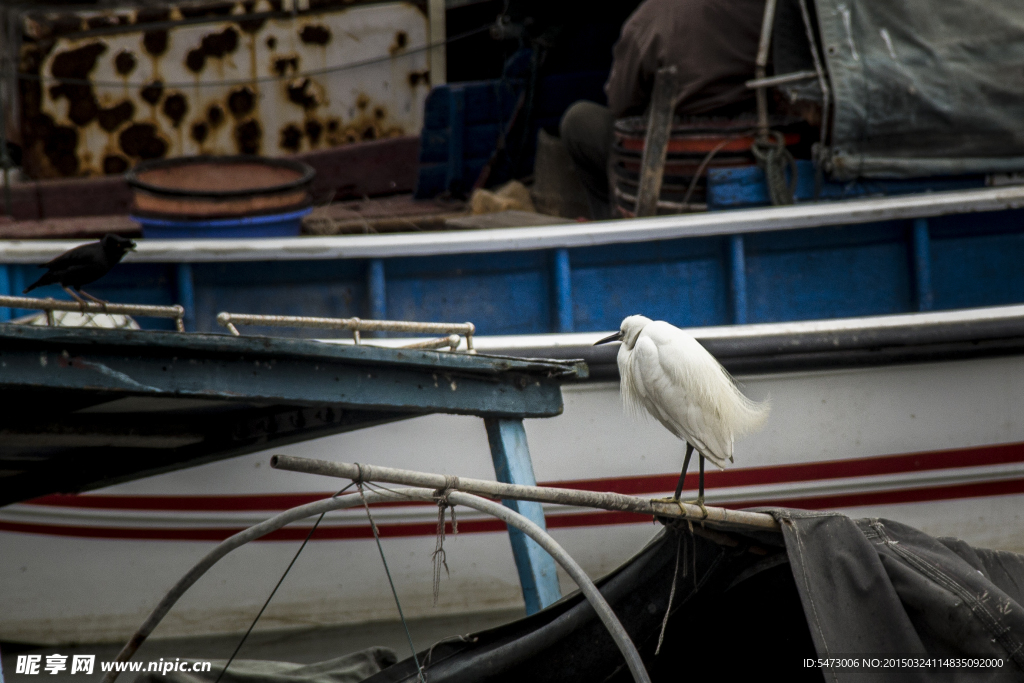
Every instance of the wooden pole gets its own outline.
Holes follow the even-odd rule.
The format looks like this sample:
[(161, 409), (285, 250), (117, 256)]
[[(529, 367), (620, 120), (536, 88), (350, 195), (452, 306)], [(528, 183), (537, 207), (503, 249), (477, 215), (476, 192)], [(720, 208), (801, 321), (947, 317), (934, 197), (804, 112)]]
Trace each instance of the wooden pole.
[(773, 517), (767, 514), (731, 510), (718, 507), (705, 507), (708, 516), (696, 505), (665, 500), (652, 500), (623, 494), (510, 484), (362, 464), (341, 463), (283, 455), (273, 455), (270, 466), (279, 469), (360, 481), (374, 481), (437, 489), (449, 488), (492, 498), (523, 500), (609, 510), (633, 512), (641, 514), (702, 522), (709, 526), (730, 529), (742, 528), (779, 531), (779, 526)]
[(641, 162), (635, 212), (636, 217), (657, 216), (657, 207), (663, 179), (663, 175), (678, 89), (678, 74), (675, 66), (667, 66), (658, 70), (655, 77)]

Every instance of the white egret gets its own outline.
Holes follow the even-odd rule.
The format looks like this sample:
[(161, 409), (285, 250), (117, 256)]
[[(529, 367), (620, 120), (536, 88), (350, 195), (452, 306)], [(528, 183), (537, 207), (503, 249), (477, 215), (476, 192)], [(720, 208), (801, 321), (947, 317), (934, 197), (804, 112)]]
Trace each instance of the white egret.
[(623, 319), (619, 332), (598, 341), (595, 345), (616, 341), (622, 341), (617, 356), (623, 402), (636, 415), (644, 409), (672, 433), (687, 443), (685, 458), (674, 499), (679, 500), (692, 452), (696, 448), (700, 457), (699, 495), (696, 502), (703, 508), (704, 492), (704, 459), (708, 459), (721, 468), (732, 462), (734, 438), (757, 430), (764, 424), (769, 412), (769, 401), (757, 403), (742, 394), (727, 372), (709, 352), (690, 335), (664, 321), (653, 321), (643, 316), (635, 315)]

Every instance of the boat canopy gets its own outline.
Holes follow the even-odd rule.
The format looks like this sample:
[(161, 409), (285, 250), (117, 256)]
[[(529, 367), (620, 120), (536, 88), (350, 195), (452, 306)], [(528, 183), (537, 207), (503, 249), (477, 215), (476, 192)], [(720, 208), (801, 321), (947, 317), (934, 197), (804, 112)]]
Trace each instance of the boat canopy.
[[(939, 175), (1016, 172), (1024, 170), (1024, 5), (1017, 0), (968, 0), (953, 3), (930, 0), (879, 2), (871, 0), (814, 0), (817, 33), (832, 93), (831, 140), (821, 159), (832, 179), (917, 177)], [(774, 56), (776, 74), (814, 69), (797, 0), (781, 0), (776, 18)], [(821, 96), (817, 81), (813, 79), (782, 87), (792, 97)]]

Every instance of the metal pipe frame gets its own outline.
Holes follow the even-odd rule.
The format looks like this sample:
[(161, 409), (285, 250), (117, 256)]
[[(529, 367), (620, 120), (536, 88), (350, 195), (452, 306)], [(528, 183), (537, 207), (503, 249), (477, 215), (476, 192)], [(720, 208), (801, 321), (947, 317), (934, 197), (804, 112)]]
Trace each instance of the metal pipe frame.
[(415, 345), (409, 348), (436, 348), (447, 345), (451, 347), (453, 335), (465, 335), (468, 350), (473, 351), (473, 336), (475, 329), (474, 323), (441, 323), (375, 320), (367, 320), (356, 317), (350, 318), (333, 318), (263, 315), (222, 312), (217, 315), (217, 323), (230, 330), (233, 335), (241, 336), (235, 325), (271, 326), (282, 327), (305, 327), (323, 329), (340, 329), (353, 331), (356, 343), (360, 343), (359, 332), (376, 332), (439, 333), (449, 335), (441, 339)]
[(818, 72), (811, 70), (805, 70), (791, 73), (749, 80), (744, 83), (745, 87), (752, 89), (771, 87), (806, 80), (817, 78)]
[(274, 455), (271, 459), (271, 468), (355, 480), (367, 480), (438, 489), (449, 488), (500, 499), (513, 499), (637, 513), (670, 518), (697, 521), (709, 526), (730, 530), (749, 529), (779, 531), (779, 524), (771, 515), (706, 506), (706, 513), (698, 506), (686, 503), (647, 499), (629, 495), (558, 488), (506, 484), (494, 481), (465, 478), (372, 465), (342, 463), (284, 455)]
[[(776, 6), (776, 0), (767, 0), (763, 15), (759, 45), (755, 63), (755, 80), (765, 80)], [(759, 135), (763, 138), (767, 136), (769, 127), (767, 107), (767, 94), (765, 86), (756, 87), (756, 102), (757, 106)]]
[(596, 586), (574, 559), (545, 531), (524, 516), (498, 503), (464, 492), (454, 491), (446, 494), (450, 502), (470, 507), (498, 518), (528, 535), (553, 557), (578, 585), (585, 598), (589, 601), (622, 653), (636, 683), (651, 683), (638, 651), (622, 625)]
[[(293, 522), (329, 511), (346, 509), (363, 504), (358, 494), (342, 497), (334, 497), (295, 507), (231, 536), (220, 543), (189, 570), (166, 594), (117, 655), (114, 662), (126, 662), (131, 658), (183, 594), (193, 585), (215, 564), (230, 552), (252, 541), (256, 540)], [(432, 494), (428, 491), (416, 490), (399, 490), (392, 493), (367, 493), (365, 497), (368, 504), (394, 500), (395, 492), (411, 499), (433, 502)], [(118, 676), (118, 671), (112, 668), (102, 679), (102, 683), (113, 683)]]
[(103, 304), (91, 302), (78, 302), (58, 300), (52, 298), (40, 299), (32, 297), (6, 296), (0, 295), (0, 306), (10, 308), (48, 311), (47, 319), (52, 325), (52, 311), (57, 310), (84, 313), (99, 313), (133, 315), (148, 317), (174, 318), (178, 332), (184, 332), (184, 322), (185, 310), (181, 305), (165, 306), (107, 303)]

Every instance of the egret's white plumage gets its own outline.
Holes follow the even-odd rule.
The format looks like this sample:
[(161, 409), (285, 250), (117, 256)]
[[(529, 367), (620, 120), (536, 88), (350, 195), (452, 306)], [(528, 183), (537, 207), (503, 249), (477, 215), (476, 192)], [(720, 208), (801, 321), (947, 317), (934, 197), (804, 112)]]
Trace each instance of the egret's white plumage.
[(633, 412), (640, 413), (643, 408), (675, 435), (692, 445), (700, 454), (722, 468), (732, 461), (734, 438), (755, 431), (763, 425), (769, 413), (769, 402), (754, 402), (742, 394), (726, 371), (710, 353), (691, 336), (668, 323), (634, 315), (624, 319), (620, 327), (621, 343), (617, 357), (623, 401)]

